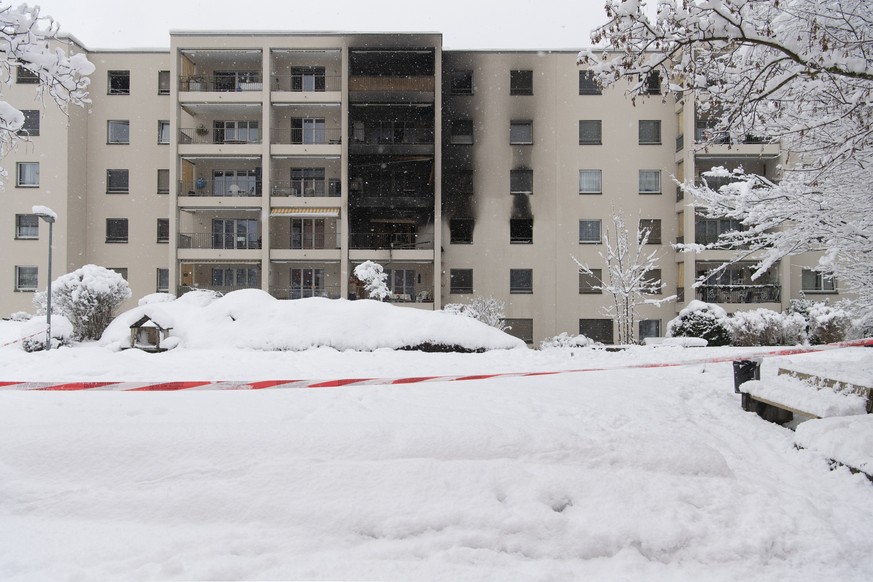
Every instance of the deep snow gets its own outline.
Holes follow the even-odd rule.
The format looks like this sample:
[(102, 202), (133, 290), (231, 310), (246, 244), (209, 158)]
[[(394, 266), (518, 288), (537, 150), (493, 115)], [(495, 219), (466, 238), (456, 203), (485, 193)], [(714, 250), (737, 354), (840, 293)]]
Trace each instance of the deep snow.
[[(71, 393), (0, 391), (0, 580), (227, 580), (232, 579), (597, 580), (867, 580), (873, 565), (873, 484), (843, 468), (831, 472), (821, 452), (794, 449), (794, 433), (741, 410), (730, 363), (626, 369), (645, 362), (661, 363), (754, 352), (729, 348), (640, 347), (615, 353), (590, 348), (492, 351), (481, 354), (427, 354), (379, 349), (368, 353), (320, 348), (298, 352), (268, 352), (230, 348), (178, 349), (154, 355), (131, 350), (116, 353), (94, 344), (28, 355), (13, 345), (0, 349), (0, 381), (256, 379), (382, 377), (613, 368), (605, 371), (406, 385), (226, 392), (123, 393), (94, 391)], [(779, 358), (765, 359), (763, 377), (774, 374)], [(2, 322), (0, 340), (15, 335), (12, 323)], [(832, 352), (805, 357), (835, 358)]]

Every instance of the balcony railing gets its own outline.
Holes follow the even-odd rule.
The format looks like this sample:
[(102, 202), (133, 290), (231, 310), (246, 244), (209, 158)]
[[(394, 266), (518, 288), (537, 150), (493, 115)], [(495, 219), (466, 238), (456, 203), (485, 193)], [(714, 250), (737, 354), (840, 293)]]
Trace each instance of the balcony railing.
[(179, 233), (178, 238), (178, 249), (185, 249), (239, 250), (255, 250), (261, 248), (260, 233), (238, 234), (189, 233)]
[(180, 297), (186, 293), (197, 290), (207, 290), (216, 291), (222, 294), (226, 294), (235, 291), (245, 289), (260, 289), (260, 285), (232, 285), (231, 286), (223, 285), (218, 286), (212, 285), (199, 285), (195, 287), (188, 285), (177, 286), (177, 296)]
[(323, 297), (337, 300), (340, 296), (340, 285), (324, 285), (315, 287), (304, 287), (294, 286), (286, 288), (270, 288), (270, 294), (277, 299), (298, 299), (312, 297)]
[(195, 128), (183, 128), (179, 129), (179, 145), (196, 144), (215, 144), (219, 145), (228, 144), (261, 144), (261, 138), (260, 132), (257, 128), (219, 129), (209, 128), (204, 126)]
[(710, 303), (740, 304), (761, 303), (779, 303), (781, 299), (781, 284), (766, 284), (764, 285), (704, 285), (697, 288), (695, 297), (699, 300)]
[(199, 178), (198, 179), (187, 181), (180, 181), (178, 195), (181, 196), (206, 196), (229, 197), (260, 197), (262, 194), (262, 185), (261, 181), (225, 179), (218, 180)]
[(239, 71), (234, 74), (220, 75), (195, 75), (179, 77), (179, 91), (230, 92), (253, 91), (259, 91), (263, 89), (262, 77), (260, 72), (244, 71)]
[(353, 123), (350, 128), (351, 143), (362, 145), (383, 145), (406, 144), (414, 145), (419, 144), (430, 145), (434, 143), (434, 132), (432, 126), (418, 125), (409, 122), (389, 121), (375, 122)]
[(303, 180), (281, 181), (271, 181), (271, 195), (278, 197), (341, 197), (341, 182), (337, 179), (307, 179)]
[(364, 76), (354, 75), (349, 78), (349, 90), (353, 92), (362, 91), (362, 92), (371, 91), (388, 92), (417, 91), (434, 92), (435, 86), (434, 76), (420, 76), (416, 75), (404, 76)]
[(759, 144), (764, 144), (773, 143), (773, 140), (764, 137), (751, 135), (745, 135), (741, 142), (731, 138), (729, 133), (725, 132), (716, 132), (706, 128), (697, 127), (695, 131), (695, 143), (709, 143), (715, 145)]
[(335, 232), (327, 232), (321, 233), (305, 232), (303, 233), (292, 233), (291, 238), (284, 237), (270, 247), (275, 250), (332, 250), (340, 248), (341, 238), (340, 234)]
[(352, 233), (350, 239), (350, 248), (355, 249), (380, 250), (433, 250), (433, 234), (380, 233), (368, 233)]
[(291, 129), (285, 128), (275, 128), (271, 129), (271, 143), (276, 144), (307, 145), (334, 144), (340, 144), (342, 135), (341, 128), (337, 127), (318, 127), (314, 128), (295, 128)]
[(330, 91), (340, 91), (342, 76), (335, 76), (312, 74), (291, 74), (289, 75), (275, 75), (273, 76), (271, 89), (275, 91), (285, 91), (297, 93), (316, 93)]

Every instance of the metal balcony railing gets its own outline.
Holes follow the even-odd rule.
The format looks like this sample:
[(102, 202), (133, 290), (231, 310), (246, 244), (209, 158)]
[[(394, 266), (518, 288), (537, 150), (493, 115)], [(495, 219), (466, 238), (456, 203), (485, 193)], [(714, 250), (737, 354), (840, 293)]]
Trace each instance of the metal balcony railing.
[(258, 128), (232, 128), (216, 129), (203, 126), (199, 126), (195, 128), (179, 128), (179, 145), (196, 144), (225, 145), (226, 144), (261, 144), (261, 136)]
[(290, 239), (284, 236), (281, 240), (274, 239), (275, 243), (270, 246), (275, 250), (334, 250), (340, 248), (341, 240), (340, 233), (334, 232), (325, 232), (321, 233), (313, 232), (301, 232), (303, 233), (292, 232)]
[(179, 92), (193, 91), (220, 92), (262, 91), (263, 87), (262, 76), (260, 72), (250, 71), (236, 71), (220, 74), (179, 76)]
[(260, 233), (234, 234), (192, 233), (179, 233), (178, 238), (178, 249), (185, 249), (239, 250), (255, 250), (261, 248), (261, 244)]
[(271, 195), (279, 197), (341, 197), (341, 184), (340, 179), (330, 178), (328, 179), (303, 179), (287, 181), (271, 181)]
[(243, 179), (225, 178), (216, 180), (212, 179), (198, 178), (198, 179), (179, 182), (178, 196), (206, 196), (229, 197), (260, 197), (262, 193), (262, 182), (251, 179)]
[(341, 128), (337, 127), (307, 127), (303, 128), (275, 128), (271, 129), (271, 143), (276, 144), (307, 145), (336, 144), (341, 144)]
[(283, 91), (299, 93), (314, 93), (330, 91), (335, 92), (341, 90), (341, 85), (342, 77), (337, 75), (331, 76), (332, 75), (305, 74), (274, 75), (271, 84), (272, 91)]
[(777, 303), (781, 302), (781, 284), (765, 284), (763, 285), (704, 285), (697, 288), (696, 293), (696, 299), (710, 303), (724, 303), (728, 304)]
[(322, 286), (306, 287), (299, 286), (285, 287), (271, 287), (269, 293), (274, 297), (278, 299), (298, 299), (310, 297), (323, 297), (337, 300), (340, 296), (340, 285), (320, 285)]
[(433, 250), (433, 234), (379, 233), (368, 233), (352, 233), (349, 242), (350, 248), (355, 249), (380, 250)]
[(434, 132), (432, 126), (420, 125), (411, 122), (389, 121), (365, 122), (352, 123), (350, 127), (350, 137), (352, 145), (417, 145), (421, 144), (430, 145), (434, 143)]

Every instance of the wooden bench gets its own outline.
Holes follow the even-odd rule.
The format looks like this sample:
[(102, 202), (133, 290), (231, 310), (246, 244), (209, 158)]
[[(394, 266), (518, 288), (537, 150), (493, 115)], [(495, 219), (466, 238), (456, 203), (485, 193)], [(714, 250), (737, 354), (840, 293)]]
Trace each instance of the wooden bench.
[(807, 419), (824, 418), (836, 416), (848, 416), (869, 413), (872, 405), (873, 391), (868, 387), (853, 385), (847, 388), (846, 383), (831, 379), (819, 379), (823, 382), (816, 382), (818, 378), (808, 374), (801, 377), (796, 376), (794, 372), (787, 370), (774, 378), (749, 381), (742, 384), (739, 389), (742, 394), (742, 410), (755, 412), (764, 419), (779, 424), (785, 424), (793, 421), (798, 414)]

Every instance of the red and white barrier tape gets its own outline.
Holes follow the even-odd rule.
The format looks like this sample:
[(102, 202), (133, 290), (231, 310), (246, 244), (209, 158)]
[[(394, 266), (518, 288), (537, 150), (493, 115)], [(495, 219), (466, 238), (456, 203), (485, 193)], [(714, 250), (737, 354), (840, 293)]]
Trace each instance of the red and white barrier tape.
[(248, 382), (240, 381), (195, 381), (161, 382), (0, 382), (0, 390), (69, 391), (126, 391), (133, 392), (199, 390), (254, 390), (278, 388), (328, 388), (370, 385), (396, 385), (435, 382), (450, 382), (519, 377), (530, 377), (574, 373), (596, 372), (629, 369), (663, 368), (728, 362), (758, 358), (796, 355), (846, 347), (873, 347), (873, 338), (824, 345), (799, 348), (787, 348), (745, 355), (738, 355), (696, 359), (679, 362), (669, 362), (625, 365), (612, 367), (585, 368), (555, 371), (519, 372), (450, 376), (432, 376), (389, 378), (302, 379), (296, 380), (269, 380)]
[(27, 336), (22, 337), (3, 344), (0, 344), (0, 348), (4, 347), (26, 340), (46, 333), (45, 331), (41, 331)]

